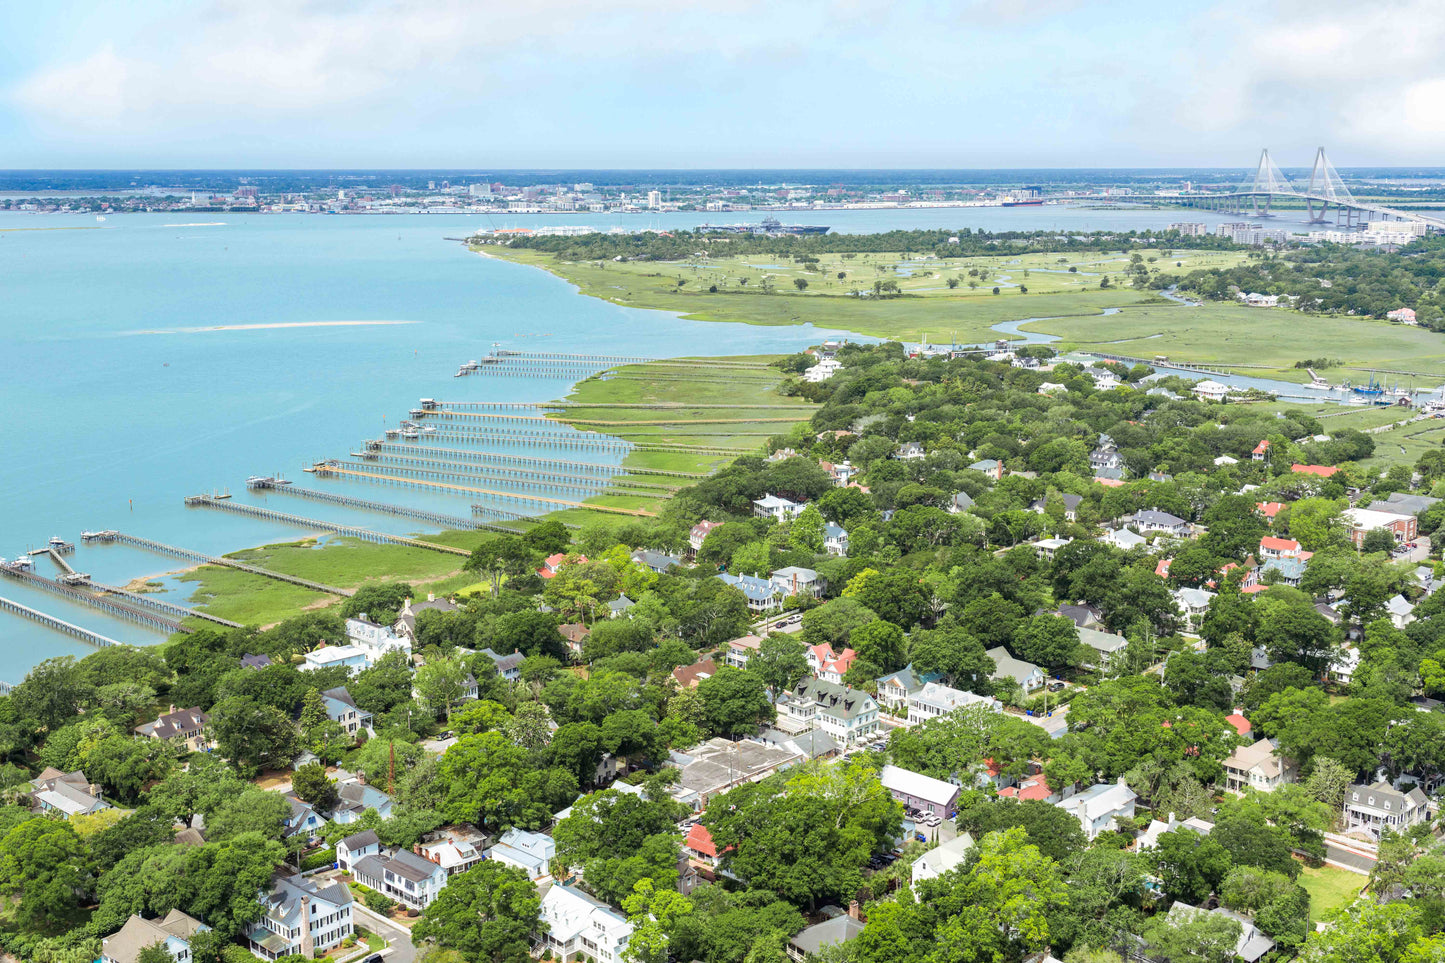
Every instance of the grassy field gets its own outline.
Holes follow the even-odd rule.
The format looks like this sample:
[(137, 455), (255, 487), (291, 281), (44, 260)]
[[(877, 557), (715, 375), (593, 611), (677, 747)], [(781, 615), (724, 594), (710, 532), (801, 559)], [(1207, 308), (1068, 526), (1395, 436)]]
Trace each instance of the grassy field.
[(1366, 881), (1364, 877), (1331, 866), (1323, 865), (1317, 868), (1307, 866), (1303, 867), (1298, 882), (1310, 895), (1310, 919), (1317, 922), (1333, 911), (1349, 904), (1358, 896)]
[[(835, 272), (806, 272), (798, 265), (762, 268), (763, 258), (725, 259), (727, 267), (650, 262), (556, 262), (551, 256), (523, 249), (488, 248), (488, 252), (548, 270), (579, 286), (581, 293), (629, 306), (677, 312), (690, 319), (772, 325), (811, 324), (885, 338), (918, 341), (926, 334), (930, 341), (972, 343), (996, 338), (989, 326), (1001, 321), (1100, 314), (1103, 309), (1161, 300), (1151, 293), (1122, 287), (1097, 288), (1102, 275), (1078, 275), (1046, 273), (1018, 264), (999, 264), (975, 290), (963, 283), (949, 291), (943, 277), (956, 276), (969, 262), (1024, 260), (1007, 258), (956, 259), (922, 263), (915, 274), (882, 273), (864, 254), (852, 263), (859, 289), (871, 290), (874, 280), (895, 280), (907, 296), (894, 298), (850, 297), (850, 280), (837, 281)], [(807, 291), (800, 294), (791, 281), (794, 277), (811, 278)], [(763, 277), (771, 277), (773, 293), (763, 292)], [(1018, 283), (1030, 288), (1027, 295), (1019, 294)], [(1015, 281), (998, 280), (1010, 271)], [(943, 275), (933, 278), (934, 264)], [(1030, 255), (1033, 260), (1055, 255)]]

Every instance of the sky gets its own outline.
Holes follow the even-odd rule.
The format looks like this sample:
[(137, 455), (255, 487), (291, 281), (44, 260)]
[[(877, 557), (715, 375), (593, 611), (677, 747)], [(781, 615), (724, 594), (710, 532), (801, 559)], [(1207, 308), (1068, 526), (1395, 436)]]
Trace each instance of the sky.
[(0, 4), (0, 168), (699, 168), (1251, 167), (1263, 146), (1285, 167), (1308, 166), (1322, 144), (1338, 167), (1445, 165), (1445, 8), (1440, 0), (928, 0), (409, 0), (51, 0)]

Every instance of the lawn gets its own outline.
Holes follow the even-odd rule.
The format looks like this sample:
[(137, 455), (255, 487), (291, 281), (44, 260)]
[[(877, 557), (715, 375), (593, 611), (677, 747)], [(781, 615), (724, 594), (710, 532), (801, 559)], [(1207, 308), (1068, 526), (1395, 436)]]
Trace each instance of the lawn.
[(1365, 877), (1329, 865), (1323, 865), (1317, 868), (1307, 866), (1303, 867), (1298, 882), (1310, 895), (1310, 919), (1318, 922), (1334, 911), (1349, 904), (1358, 896), (1366, 881)]

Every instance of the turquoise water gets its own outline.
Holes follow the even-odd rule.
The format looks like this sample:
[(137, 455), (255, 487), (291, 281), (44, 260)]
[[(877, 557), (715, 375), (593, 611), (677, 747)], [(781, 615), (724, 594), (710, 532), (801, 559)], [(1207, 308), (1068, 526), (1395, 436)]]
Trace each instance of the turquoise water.
[[(114, 215), (104, 222), (77, 216), (0, 214), (0, 413), (0, 557), (11, 558), (57, 534), (75, 542), (83, 529), (114, 528), (213, 555), (306, 534), (295, 527), (181, 505), (185, 495), (228, 488), (238, 501), (266, 502), (243, 488), (247, 475), (282, 472), (302, 485), (313, 481), (300, 470), (318, 459), (344, 456), (404, 416), (420, 397), (484, 401), (543, 401), (564, 396), (571, 378), (452, 378), (459, 363), (485, 354), (496, 341), (508, 349), (649, 356), (744, 354), (795, 350), (840, 332), (682, 321), (662, 312), (633, 310), (578, 296), (572, 286), (542, 271), (480, 257), (447, 240), (486, 226), (578, 225), (675, 228), (762, 219), (763, 214), (317, 216), (210, 214)], [(800, 212), (780, 219), (858, 233), (904, 228), (1069, 229), (1143, 229), (1181, 220), (1220, 221), (1219, 215), (1177, 211), (1104, 211), (1051, 207)], [(43, 657), (90, 651), (87, 646), (17, 617), (0, 614), (0, 680), (14, 682)], [(0, 594), (122, 641), (152, 643), (162, 635), (2, 578)], [(122, 547), (80, 545), (71, 564), (110, 585), (179, 569), (179, 560)], [(316, 483), (347, 495), (467, 516), (474, 498), (349, 482)], [(400, 533), (426, 530), (421, 522), (273, 495), (270, 505), (280, 511)], [(505, 445), (497, 451), (593, 461), (617, 460), (621, 455)], [(219, 326), (391, 320), (405, 324), (206, 330)], [(191, 586), (172, 583), (172, 597), (183, 602)], [(49, 560), (37, 560), (36, 572), (54, 574)]]

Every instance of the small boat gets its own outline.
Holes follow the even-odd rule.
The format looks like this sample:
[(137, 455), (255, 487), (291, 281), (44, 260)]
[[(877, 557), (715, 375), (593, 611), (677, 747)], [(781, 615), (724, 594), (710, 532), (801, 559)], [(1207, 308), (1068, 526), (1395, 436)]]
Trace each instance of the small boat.
[(67, 544), (65, 540), (59, 536), (54, 536), (49, 539), (48, 544), (53, 547), (59, 547)]
[(97, 214), (96, 219), (97, 222), (106, 222), (106, 217)]
[(11, 563), (12, 567), (23, 571), (27, 571), (32, 569), (34, 565), (33, 559), (28, 555), (21, 555), (15, 559), (13, 563)]

